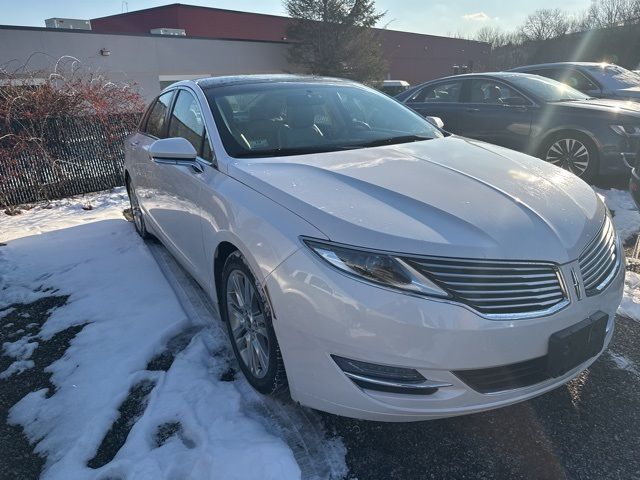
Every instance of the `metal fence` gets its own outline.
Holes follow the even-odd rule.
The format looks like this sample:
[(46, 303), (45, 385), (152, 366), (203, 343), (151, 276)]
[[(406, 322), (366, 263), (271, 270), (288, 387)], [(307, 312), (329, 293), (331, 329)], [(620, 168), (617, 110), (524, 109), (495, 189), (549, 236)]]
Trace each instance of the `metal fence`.
[(124, 157), (123, 139), (132, 132), (140, 114), (112, 115), (106, 121), (90, 116), (52, 118), (47, 122), (41, 135), (47, 155), (43, 155), (41, 149), (28, 149), (21, 152), (8, 164), (0, 165), (0, 204), (14, 205), (54, 199), (103, 190), (124, 184), (122, 173)]

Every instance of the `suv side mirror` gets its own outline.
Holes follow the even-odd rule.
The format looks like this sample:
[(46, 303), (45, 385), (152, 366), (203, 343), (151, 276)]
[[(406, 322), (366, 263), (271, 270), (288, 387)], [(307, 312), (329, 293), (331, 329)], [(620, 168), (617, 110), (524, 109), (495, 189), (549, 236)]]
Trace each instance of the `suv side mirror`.
[(202, 167), (197, 161), (197, 152), (191, 143), (182, 137), (175, 137), (173, 138), (166, 138), (157, 140), (150, 145), (148, 149), (149, 154), (154, 162), (158, 164), (171, 165), (184, 165), (192, 167), (195, 171), (199, 173), (203, 171)]

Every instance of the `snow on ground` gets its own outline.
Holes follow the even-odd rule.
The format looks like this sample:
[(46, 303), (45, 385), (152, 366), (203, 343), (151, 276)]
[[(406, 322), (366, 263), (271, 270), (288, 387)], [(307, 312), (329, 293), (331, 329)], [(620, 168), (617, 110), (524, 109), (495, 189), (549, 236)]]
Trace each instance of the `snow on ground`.
[[(58, 202), (50, 209), (37, 207), (18, 216), (0, 215), (0, 247), (0, 318), (11, 304), (29, 302), (48, 295), (70, 295), (67, 304), (54, 310), (36, 337), (46, 340), (72, 325), (85, 325), (62, 357), (47, 368), (57, 391), (48, 397), (46, 389), (28, 394), (11, 409), (9, 422), (21, 425), (38, 452), (47, 457), (43, 479), (125, 478), (130, 479), (298, 479), (301, 472), (289, 447), (244, 407), (237, 383), (217, 380), (223, 365), (212, 353), (228, 342), (214, 329), (200, 329), (166, 372), (146, 370), (149, 360), (162, 351), (168, 340), (191, 327), (183, 309), (148, 249), (121, 214), (126, 205), (126, 193), (118, 188), (115, 192)], [(144, 380), (155, 382), (147, 408), (113, 461), (96, 470), (86, 466), (118, 415), (118, 409), (132, 386)], [(37, 338), (29, 337), (2, 347), (18, 359), (3, 375), (19, 375), (22, 369), (34, 366), (27, 359), (37, 347)], [(180, 421), (181, 430), (159, 446), (154, 441), (159, 425)], [(93, 210), (81, 209), (89, 200)]]

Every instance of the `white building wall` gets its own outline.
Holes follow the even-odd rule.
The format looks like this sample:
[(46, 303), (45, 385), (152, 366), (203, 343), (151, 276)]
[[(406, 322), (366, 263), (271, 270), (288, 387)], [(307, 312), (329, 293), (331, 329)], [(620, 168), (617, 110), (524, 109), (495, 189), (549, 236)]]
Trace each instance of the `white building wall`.
[[(26, 63), (28, 71), (41, 70), (52, 71), (57, 60), (65, 55), (77, 58), (84, 67), (104, 74), (115, 81), (136, 82), (146, 100), (151, 100), (160, 90), (160, 80), (191, 78), (210, 76), (259, 73), (281, 73), (297, 71), (286, 61), (287, 44), (279, 43), (158, 36), (106, 34), (23, 27), (4, 27), (0, 28), (0, 67), (10, 71), (18, 70)], [(101, 54), (101, 50), (110, 52), (106, 56)]]

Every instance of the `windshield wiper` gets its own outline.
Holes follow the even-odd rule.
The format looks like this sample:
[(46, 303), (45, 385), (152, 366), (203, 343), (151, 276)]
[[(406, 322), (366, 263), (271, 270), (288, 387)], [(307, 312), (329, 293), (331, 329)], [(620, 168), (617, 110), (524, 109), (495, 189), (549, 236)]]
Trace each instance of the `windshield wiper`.
[(317, 153), (323, 153), (341, 150), (346, 150), (360, 147), (348, 145), (344, 146), (338, 145), (325, 145), (323, 146), (293, 148), (282, 148), (276, 149), (248, 151), (239, 153), (233, 156), (236, 158), (255, 158), (281, 156), (289, 156), (310, 154)]
[(419, 141), (430, 140), (434, 137), (428, 137), (417, 135), (403, 135), (401, 136), (392, 137), (381, 139), (373, 140), (373, 141), (358, 145), (358, 146), (363, 148), (397, 144), (414, 142)]

